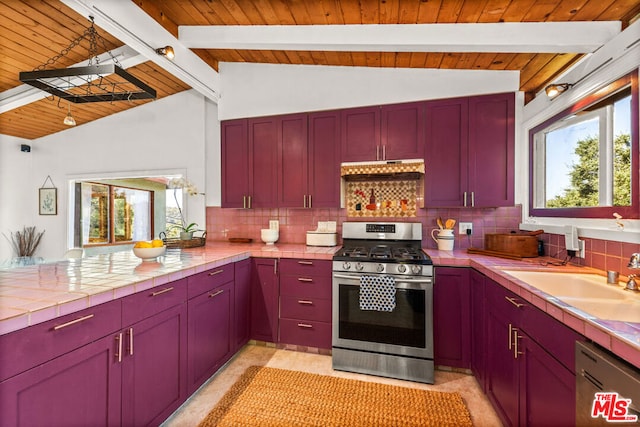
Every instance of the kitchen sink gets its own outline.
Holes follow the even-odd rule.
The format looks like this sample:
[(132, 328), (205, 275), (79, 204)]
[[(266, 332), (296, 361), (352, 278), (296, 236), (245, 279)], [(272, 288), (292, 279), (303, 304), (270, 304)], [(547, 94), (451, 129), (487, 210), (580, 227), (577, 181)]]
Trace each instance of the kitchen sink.
[(572, 273), (521, 271), (517, 270), (502, 270), (506, 273), (548, 294), (556, 297), (587, 298), (594, 298), (618, 300), (626, 299), (629, 295), (621, 286), (615, 286), (606, 284), (606, 278), (595, 274), (581, 273), (576, 274)]
[(562, 297), (558, 299), (580, 310), (597, 318), (602, 319), (615, 320), (627, 322), (640, 323), (640, 299), (635, 300), (615, 301), (603, 299), (583, 299)]
[(622, 285), (612, 285), (606, 283), (606, 278), (596, 274), (529, 271), (515, 270), (503, 270), (504, 272), (561, 301), (591, 316), (601, 319), (640, 323), (640, 295), (624, 290)]

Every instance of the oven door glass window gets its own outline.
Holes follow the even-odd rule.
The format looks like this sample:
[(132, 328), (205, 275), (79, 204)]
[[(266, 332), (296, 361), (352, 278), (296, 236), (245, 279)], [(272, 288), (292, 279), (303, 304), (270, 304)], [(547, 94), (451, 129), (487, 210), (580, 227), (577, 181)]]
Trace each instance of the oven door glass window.
[(393, 312), (375, 311), (362, 311), (359, 306), (359, 286), (347, 285), (339, 285), (339, 338), (360, 341), (424, 348), (426, 344), (426, 338), (425, 289), (396, 289), (396, 306)]

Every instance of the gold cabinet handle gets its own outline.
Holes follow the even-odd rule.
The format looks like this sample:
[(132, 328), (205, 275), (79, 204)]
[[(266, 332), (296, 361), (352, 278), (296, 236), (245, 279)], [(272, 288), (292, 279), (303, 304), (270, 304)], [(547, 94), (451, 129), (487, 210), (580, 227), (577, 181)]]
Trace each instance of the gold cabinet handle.
[(117, 345), (115, 357), (118, 363), (122, 362), (122, 336), (122, 332), (115, 336), (116, 342), (117, 340)]
[(312, 278), (308, 278), (300, 277), (299, 276), (298, 281), (303, 282), (313, 282), (313, 279)]
[(513, 331), (514, 329), (510, 323), (508, 326), (508, 349), (511, 350), (512, 350), (512, 343)]
[(513, 298), (505, 296), (505, 299), (511, 303), (518, 308), (522, 307), (526, 304), (520, 303), (519, 303)]
[(90, 314), (62, 324), (58, 325), (52, 328), (56, 331), (67, 327), (84, 321), (90, 319), (94, 317), (94, 314)]
[(250, 194), (248, 197), (248, 208), (251, 209), (252, 207), (252, 197)]
[(222, 269), (212, 272), (208, 273), (209, 276), (213, 276), (224, 272), (224, 269)]
[(304, 328), (309, 329), (313, 328), (313, 326), (309, 324), (302, 323), (298, 323), (297, 326), (301, 328)]
[(379, 147), (377, 144), (376, 149), (376, 160), (380, 160), (379, 151)]
[(131, 355), (131, 357), (134, 353), (133, 346), (134, 339), (133, 338), (133, 328), (129, 328), (128, 332), (129, 340), (129, 355)]
[(209, 296), (207, 297), (211, 298), (215, 297), (223, 293), (225, 291), (221, 289), (216, 292), (209, 294)]
[(303, 195), (303, 208), (307, 208), (307, 196), (305, 195)]
[(302, 305), (313, 305), (313, 302), (308, 300), (298, 300), (297, 302)]
[(303, 265), (313, 265), (313, 261), (308, 261), (300, 260), (299, 259), (298, 264)]
[(384, 145), (382, 146), (383, 150), (383, 156), (382, 160), (386, 160), (386, 145)]
[(312, 195), (308, 195), (308, 208), (312, 208)]
[(463, 206), (467, 207), (467, 192), (465, 191), (463, 195)]
[(475, 207), (475, 193), (473, 190), (471, 193), (471, 207)]
[(243, 196), (243, 209), (246, 209), (247, 208), (246, 201), (246, 196)]
[(517, 359), (519, 355), (520, 355), (524, 354), (518, 350), (518, 340), (523, 337), (519, 335), (518, 334), (518, 329), (514, 328), (513, 329), (513, 344), (514, 354), (514, 358)]
[(174, 287), (170, 287), (162, 290), (151, 293), (150, 296), (154, 297), (171, 291), (174, 290)]

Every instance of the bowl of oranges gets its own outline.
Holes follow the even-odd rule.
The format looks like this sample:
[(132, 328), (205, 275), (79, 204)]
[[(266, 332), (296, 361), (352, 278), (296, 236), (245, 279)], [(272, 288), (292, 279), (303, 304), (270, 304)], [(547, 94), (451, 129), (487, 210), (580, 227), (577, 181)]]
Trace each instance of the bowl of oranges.
[(151, 241), (140, 241), (135, 244), (133, 248), (133, 253), (144, 261), (150, 261), (154, 260), (158, 257), (164, 255), (166, 248), (163, 241), (159, 239), (155, 239)]

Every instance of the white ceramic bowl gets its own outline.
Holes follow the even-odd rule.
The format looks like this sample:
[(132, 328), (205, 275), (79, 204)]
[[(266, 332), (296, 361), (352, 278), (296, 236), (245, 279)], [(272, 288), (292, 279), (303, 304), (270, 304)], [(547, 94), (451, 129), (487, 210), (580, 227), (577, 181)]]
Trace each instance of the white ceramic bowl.
[(261, 237), (262, 241), (268, 245), (272, 245), (278, 240), (279, 236), (279, 232), (278, 230), (266, 229), (262, 229), (261, 232)]
[(133, 253), (144, 261), (150, 261), (154, 260), (158, 257), (164, 255), (166, 249), (166, 245), (161, 247), (147, 248), (133, 248)]

